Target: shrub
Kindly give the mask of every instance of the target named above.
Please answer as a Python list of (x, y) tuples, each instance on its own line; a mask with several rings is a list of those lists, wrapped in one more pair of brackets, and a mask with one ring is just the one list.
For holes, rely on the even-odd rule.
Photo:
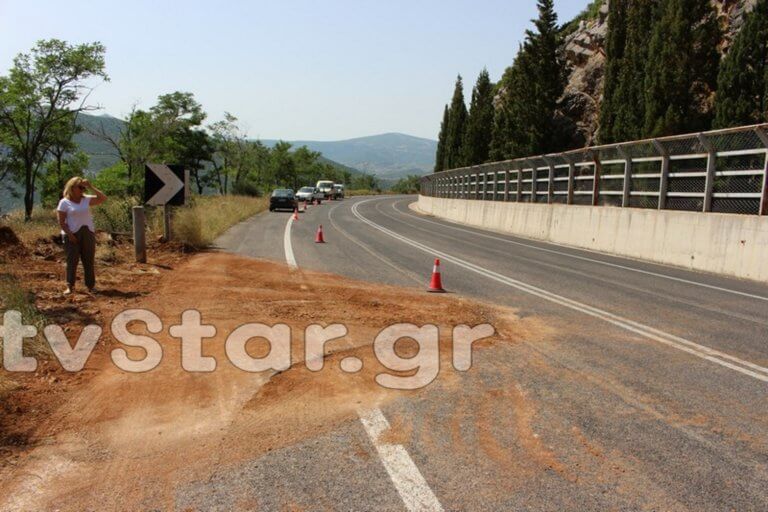
[[(0, 274), (0, 314), (4, 313), (9, 310), (20, 311), (24, 324), (29, 325), (33, 325), (37, 328), (38, 332), (37, 336), (31, 340), (24, 340), (25, 355), (36, 356), (47, 354), (46, 346), (43, 339), (43, 330), (46, 324), (46, 319), (35, 307), (33, 301), (33, 295), (26, 290), (22, 288), (18, 280), (14, 277), (8, 274)], [(0, 344), (0, 355), (2, 352), (2, 344)]]
[(115, 233), (131, 233), (133, 228), (132, 213), (132, 207), (141, 204), (137, 197), (116, 197), (112, 196), (103, 204), (93, 209), (94, 221), (97, 229)]

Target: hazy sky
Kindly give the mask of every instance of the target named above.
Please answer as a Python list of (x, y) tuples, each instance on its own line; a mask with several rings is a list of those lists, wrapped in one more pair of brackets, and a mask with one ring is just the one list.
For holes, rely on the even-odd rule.
[[(0, 0), (0, 74), (6, 74), (16, 53), (28, 51), (38, 39), (59, 38), (74, 43), (101, 41), (106, 47), (107, 71), (112, 81), (100, 85), (91, 98), (108, 113), (122, 118), (135, 104), (148, 109), (159, 95), (177, 90), (192, 92), (208, 113), (210, 121), (220, 120), (226, 110), (237, 116), (251, 137), (293, 139), (333, 140), (389, 132), (399, 132), (435, 139), (445, 103), (450, 102), (456, 73), (463, 74), (468, 95), (481, 68), (487, 67), (494, 82), (512, 61), (530, 19), (536, 16), (535, 0), (356, 0), (195, 1), (133, 0), (95, 2), (80, 0)], [(561, 23), (570, 19), (583, 9), (589, 0), (555, 0)]]

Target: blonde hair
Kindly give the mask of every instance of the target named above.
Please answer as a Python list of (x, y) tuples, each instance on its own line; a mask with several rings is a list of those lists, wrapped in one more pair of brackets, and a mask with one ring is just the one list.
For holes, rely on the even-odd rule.
[(72, 189), (77, 186), (78, 186), (85, 180), (81, 177), (74, 177), (69, 179), (66, 184), (63, 191), (63, 197), (67, 199), (71, 199)]

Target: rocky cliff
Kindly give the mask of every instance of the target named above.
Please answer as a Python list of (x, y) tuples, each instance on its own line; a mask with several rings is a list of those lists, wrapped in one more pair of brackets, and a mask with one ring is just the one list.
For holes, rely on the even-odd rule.
[[(605, 42), (609, 23), (608, 8), (609, 0), (605, 0), (598, 13), (594, 18), (581, 21), (576, 30), (567, 36), (564, 42), (566, 58), (571, 68), (570, 77), (560, 104), (560, 120), (569, 126), (569, 131), (575, 134), (572, 141), (573, 148), (593, 144), (599, 129), (599, 108), (601, 101), (606, 58), (605, 53)], [(719, 14), (723, 32), (723, 38), (720, 48), (721, 52), (726, 53), (733, 39), (742, 27), (745, 15), (753, 9), (758, 0), (711, 0)]]

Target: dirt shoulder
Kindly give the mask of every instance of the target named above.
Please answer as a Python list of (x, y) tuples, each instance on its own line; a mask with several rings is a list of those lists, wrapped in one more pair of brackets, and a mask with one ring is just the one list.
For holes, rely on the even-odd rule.
[[(498, 310), (453, 296), (435, 296), (419, 291), (361, 283), (337, 276), (303, 271), (289, 272), (286, 265), (216, 253), (207, 253), (113, 272), (118, 280), (103, 286), (110, 291), (93, 299), (80, 297), (73, 299), (83, 312), (79, 322), (96, 318), (104, 324), (124, 309), (140, 307), (155, 312), (163, 321), (163, 332), (152, 336), (163, 345), (163, 362), (151, 373), (131, 374), (118, 369), (107, 356), (117, 342), (104, 335), (83, 373), (62, 378), (52, 362), (39, 370), (42, 377), (47, 370), (54, 378), (22, 383), (7, 402), (21, 408), (12, 427), (25, 436), (19, 447), (5, 448), (0, 476), (5, 500), (0, 509), (35, 509), (84, 510), (98, 504), (100, 509), (140, 509), (151, 503), (160, 508), (173, 508), (173, 489), (184, 483), (203, 479), (222, 463), (255, 458), (264, 453), (334, 429), (336, 425), (355, 416), (360, 406), (371, 407), (408, 392), (383, 389), (373, 381), (383, 367), (375, 361), (371, 343), (380, 329), (397, 322), (433, 323), (441, 327), (441, 380), (457, 378), (450, 364), (450, 328), (458, 324), (492, 323), (502, 334), (480, 343), (511, 342), (525, 334), (526, 325), (507, 310)], [(249, 322), (286, 323), (293, 329), (292, 367), (284, 372), (247, 373), (231, 365), (224, 352), (224, 340), (234, 328)], [(187, 308), (201, 311), (203, 323), (216, 325), (216, 336), (203, 342), (203, 353), (217, 359), (216, 372), (187, 374), (181, 367), (180, 342), (167, 334)], [(326, 345), (325, 370), (311, 373), (303, 364), (303, 331), (309, 324), (345, 323), (349, 335)], [(340, 361), (351, 354), (363, 361), (363, 370), (353, 375), (340, 370)], [(266, 344), (255, 340), (248, 343), (248, 352), (256, 358), (266, 355)], [(131, 357), (142, 358), (143, 351), (130, 348)], [(49, 286), (39, 294), (55, 294), (59, 289)], [(76, 324), (70, 323), (72, 339), (80, 332)], [(397, 350), (408, 354), (408, 344)]]
[[(151, 243), (148, 264), (133, 263), (132, 246), (128, 240), (115, 239), (103, 232), (98, 233), (97, 266), (98, 293), (91, 295), (79, 290), (71, 296), (63, 296), (65, 265), (63, 249), (52, 236), (39, 238), (25, 245), (10, 228), (2, 226), (0, 231), (0, 277), (2, 287), (0, 311), (17, 308), (21, 310), (25, 321), (35, 323), (40, 332), (43, 325), (53, 323), (62, 326), (70, 340), (74, 340), (86, 324), (106, 325), (112, 311), (132, 307), (157, 291), (165, 274), (170, 273), (192, 255), (183, 253), (179, 245)], [(19, 455), (38, 443), (37, 427), (65, 401), (67, 396), (91, 378), (98, 371), (110, 342), (109, 337), (102, 337), (84, 372), (73, 374), (63, 370), (39, 335), (37, 339), (26, 341), (25, 354), (38, 358), (37, 371), (30, 373), (9, 373), (0, 368), (0, 467), (14, 464)]]

